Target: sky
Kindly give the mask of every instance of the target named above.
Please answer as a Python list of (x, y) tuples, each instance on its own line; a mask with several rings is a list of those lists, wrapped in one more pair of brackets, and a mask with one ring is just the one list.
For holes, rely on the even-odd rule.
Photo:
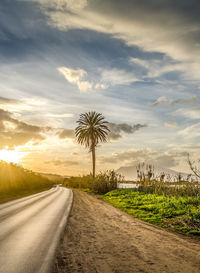
[(156, 162), (161, 166), (179, 171), (189, 171), (186, 154), (189, 153), (193, 159), (198, 159), (200, 144), (200, 21), (199, 13), (200, 5), (199, 0), (177, 0), (126, 0), (120, 1), (104, 0), (1, 0), (0, 7), (0, 148), (3, 152), (8, 151), (17, 153), (23, 166), (36, 171), (69, 175), (76, 175), (89, 173), (91, 169), (91, 155), (86, 148), (79, 146), (73, 134), (80, 114), (90, 111), (100, 112), (109, 123), (110, 133), (108, 143), (97, 146), (97, 170), (116, 169), (122, 166), (131, 166), (143, 161)]

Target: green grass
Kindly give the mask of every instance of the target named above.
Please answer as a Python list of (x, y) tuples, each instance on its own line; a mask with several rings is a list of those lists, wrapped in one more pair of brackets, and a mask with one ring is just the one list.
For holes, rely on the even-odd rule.
[(198, 197), (184, 196), (176, 196), (153, 194), (149, 194), (142, 192), (138, 192), (134, 190), (130, 189), (123, 189), (119, 190), (116, 190), (109, 192), (103, 196), (104, 200), (108, 201), (114, 206), (144, 221), (174, 230), (179, 231), (190, 234), (200, 235), (200, 200)]

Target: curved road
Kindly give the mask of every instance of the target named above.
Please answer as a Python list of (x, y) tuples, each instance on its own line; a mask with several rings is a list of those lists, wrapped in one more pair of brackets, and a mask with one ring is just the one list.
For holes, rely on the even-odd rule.
[(61, 234), (65, 226), (72, 204), (73, 195), (71, 190), (56, 186), (58, 187), (33, 195), (0, 205), (0, 272), (5, 273), (46, 273), (50, 271), (57, 245), (58, 245)]

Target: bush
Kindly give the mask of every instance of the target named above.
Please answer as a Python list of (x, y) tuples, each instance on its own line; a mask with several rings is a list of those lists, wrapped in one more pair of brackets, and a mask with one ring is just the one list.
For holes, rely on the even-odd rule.
[(64, 180), (64, 185), (67, 187), (74, 188), (89, 189), (94, 192), (99, 194), (103, 194), (108, 192), (117, 188), (118, 183), (122, 182), (123, 180), (122, 176), (118, 174), (113, 170), (109, 170), (104, 172), (100, 172), (95, 178), (95, 179), (91, 176), (93, 175), (88, 175), (80, 177), (71, 177)]
[(118, 174), (113, 170), (109, 170), (109, 171), (102, 172), (98, 174), (93, 182), (90, 186), (91, 186), (91, 190), (95, 192), (95, 193), (104, 194), (112, 190), (117, 189), (117, 187), (118, 183), (122, 182), (122, 176)]
[(63, 186), (65, 186), (71, 188), (90, 189), (88, 188), (90, 188), (90, 184), (92, 184), (93, 179), (92, 175), (87, 175), (83, 176), (66, 178), (64, 180)]

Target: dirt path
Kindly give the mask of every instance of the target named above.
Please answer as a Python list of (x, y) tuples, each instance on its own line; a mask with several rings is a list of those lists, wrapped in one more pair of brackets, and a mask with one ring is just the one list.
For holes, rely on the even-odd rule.
[(77, 272), (86, 273), (111, 273), (145, 272), (160, 273), (200, 273), (200, 239), (195, 239), (187, 238), (183, 236), (174, 234), (141, 221), (113, 207), (102, 200), (85, 192), (74, 191), (74, 204), (62, 243), (57, 256), (55, 273), (73, 273)]

